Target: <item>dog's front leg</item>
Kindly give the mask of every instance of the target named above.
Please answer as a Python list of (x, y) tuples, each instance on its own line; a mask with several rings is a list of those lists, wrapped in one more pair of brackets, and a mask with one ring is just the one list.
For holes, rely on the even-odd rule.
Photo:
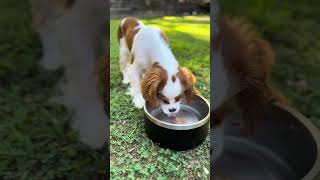
[(130, 93), (133, 99), (134, 106), (140, 109), (144, 107), (145, 101), (142, 94), (140, 86), (141, 81), (141, 77), (142, 69), (137, 65), (133, 64), (128, 67), (128, 75), (130, 83), (131, 88), (130, 89)]
[(123, 39), (120, 39), (119, 56), (119, 62), (121, 71), (123, 75), (123, 78), (122, 83), (124, 84), (128, 84), (129, 82), (128, 67), (130, 62), (131, 54), (128, 49), (125, 40), (125, 38), (121, 38)]

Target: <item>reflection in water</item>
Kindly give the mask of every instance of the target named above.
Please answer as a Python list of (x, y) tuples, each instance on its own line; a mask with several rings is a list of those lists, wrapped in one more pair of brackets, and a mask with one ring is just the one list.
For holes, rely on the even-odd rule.
[(195, 109), (191, 107), (184, 105), (182, 105), (180, 110), (175, 117), (169, 116), (163, 112), (161, 108), (158, 108), (152, 111), (151, 114), (154, 117), (162, 121), (173, 124), (192, 124), (198, 122), (200, 118), (201, 117), (199, 112)]

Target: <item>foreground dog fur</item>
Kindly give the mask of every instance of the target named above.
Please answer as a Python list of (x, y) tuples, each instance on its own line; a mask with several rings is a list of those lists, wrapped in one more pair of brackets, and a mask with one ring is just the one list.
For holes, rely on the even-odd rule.
[(65, 69), (65, 81), (60, 83), (60, 87), (64, 94), (56, 100), (61, 103), (73, 112), (72, 127), (79, 131), (81, 141), (93, 148), (101, 148), (107, 140), (108, 121), (104, 104), (102, 99), (107, 97), (109, 88), (107, 79), (108, 73), (107, 60), (108, 60), (106, 39), (107, 31), (107, 13), (106, 9), (107, 5), (105, 1), (101, 0), (30, 0), (32, 11), (34, 25), (40, 36), (42, 47), (43, 56), (41, 60), (41, 64), (45, 69), (53, 70), (62, 67)]
[(212, 73), (217, 73), (217, 78), (215, 86), (218, 89), (213, 89), (217, 92), (214, 110), (212, 115), (213, 119), (212, 125), (219, 125), (226, 117), (234, 112), (240, 112), (241, 116), (241, 125), (242, 129), (248, 132), (253, 130), (258, 120), (263, 114), (267, 104), (273, 101), (277, 101), (280, 103), (285, 103), (283, 96), (271, 87), (269, 82), (272, 65), (274, 64), (275, 58), (274, 52), (269, 43), (260, 37), (257, 33), (253, 31), (248, 23), (244, 19), (232, 20), (228, 18), (221, 18), (219, 21), (219, 33), (218, 37), (215, 41), (215, 48), (221, 51), (222, 58), (216, 60), (213, 65), (216, 70)]
[(212, 152), (211, 160), (213, 164), (220, 157), (223, 152), (224, 140), (224, 131), (223, 122), (229, 116), (233, 114), (240, 115), (240, 127), (243, 133), (248, 134), (253, 133), (256, 126), (260, 119), (262, 119), (269, 103), (276, 101), (283, 104), (286, 102), (283, 96), (271, 87), (269, 83), (271, 70), (275, 60), (274, 52), (269, 43), (260, 37), (256, 32), (251, 29), (249, 24), (244, 19), (233, 20), (226, 18), (219, 18), (218, 25), (219, 30), (218, 34), (214, 40), (213, 50), (213, 59), (211, 66), (214, 68), (211, 81), (212, 85), (211, 91), (214, 101), (212, 104), (211, 121), (212, 131), (211, 129)]

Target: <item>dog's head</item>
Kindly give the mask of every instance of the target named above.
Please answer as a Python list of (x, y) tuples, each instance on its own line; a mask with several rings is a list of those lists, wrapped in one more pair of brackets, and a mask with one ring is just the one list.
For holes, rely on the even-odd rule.
[(146, 72), (142, 81), (141, 86), (143, 96), (147, 102), (150, 106), (155, 107), (161, 106), (163, 112), (169, 115), (174, 115), (179, 112), (181, 102), (184, 98), (189, 104), (194, 97), (198, 92), (195, 87), (196, 79), (194, 75), (193, 75), (191, 71), (184, 67), (179, 69), (178, 73), (172, 75), (168, 75), (167, 71), (157, 63), (155, 63), (150, 70)]

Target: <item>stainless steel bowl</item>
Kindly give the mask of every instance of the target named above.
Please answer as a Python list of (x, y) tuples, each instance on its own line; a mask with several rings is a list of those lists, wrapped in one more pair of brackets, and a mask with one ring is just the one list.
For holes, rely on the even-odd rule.
[(296, 111), (289, 107), (276, 104), (272, 104), (265, 118), (261, 120), (254, 134), (250, 136), (245, 136), (240, 132), (238, 115), (236, 114), (225, 121), (224, 128), (224, 142), (223, 153), (216, 161), (212, 162), (212, 169), (211, 174), (218, 177), (229, 178), (235, 180), (295, 180), (306, 179), (315, 180), (320, 177), (320, 134), (318, 129), (306, 118)]
[(204, 97), (200, 96), (196, 96), (193, 101), (189, 104), (181, 103), (181, 108), (175, 119), (170, 119), (165, 116), (160, 108), (153, 108), (145, 104), (144, 110), (145, 118), (145, 127), (146, 133), (148, 137), (160, 146), (166, 148), (177, 150), (185, 150), (193, 148), (202, 143), (207, 136), (209, 128), (210, 112), (210, 106), (208, 101)]

